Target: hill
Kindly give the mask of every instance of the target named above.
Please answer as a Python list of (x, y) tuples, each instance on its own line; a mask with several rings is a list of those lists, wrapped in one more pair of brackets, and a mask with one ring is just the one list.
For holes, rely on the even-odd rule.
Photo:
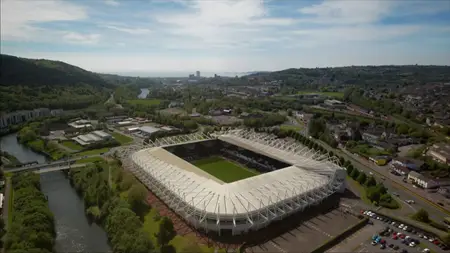
[(63, 62), (40, 59), (29, 59), (6, 55), (0, 55), (0, 111), (10, 111), (43, 107), (49, 108), (78, 109), (87, 107), (107, 99), (114, 85), (105, 80), (98, 75), (80, 68)]
[(6, 86), (13, 85), (36, 86), (59, 86), (85, 84), (100, 88), (110, 88), (113, 86), (98, 75), (75, 66), (59, 61), (54, 61), (42, 59), (31, 59), (23, 58), (7, 55), (0, 55), (0, 70), (2, 74), (0, 77), (0, 85)]
[(271, 72), (261, 72), (248, 75), (247, 78), (255, 78), (264, 81), (282, 80), (285, 85), (297, 88), (306, 89), (318, 89), (328, 86), (333, 86), (337, 88), (340, 86), (354, 85), (364, 87), (377, 88), (388, 88), (394, 90), (405, 85), (425, 84), (431, 82), (448, 82), (450, 79), (450, 66), (432, 66), (410, 65), (387, 65), (383, 66), (355, 66), (327, 68), (294, 68)]
[(161, 78), (141, 77), (124, 76), (112, 74), (99, 74), (101, 73), (97, 74), (103, 79), (109, 83), (119, 86), (122, 85), (134, 85), (139, 87), (140, 88), (148, 88), (151, 86), (160, 85), (161, 83)]

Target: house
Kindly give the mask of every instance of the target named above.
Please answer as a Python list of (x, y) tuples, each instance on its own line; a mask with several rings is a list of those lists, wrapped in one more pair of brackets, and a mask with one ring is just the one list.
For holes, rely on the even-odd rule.
[(362, 135), (362, 139), (367, 142), (370, 143), (377, 143), (380, 139), (380, 135), (378, 135), (371, 133), (367, 132), (363, 132)]
[(90, 121), (89, 120), (85, 120), (82, 119), (78, 120), (77, 120), (68, 124), (71, 127), (77, 129), (85, 128), (89, 128), (93, 126), (92, 125)]
[(408, 176), (409, 172), (410, 174), (410, 169), (407, 168), (407, 167), (399, 165), (400, 164), (391, 164), (391, 169), (398, 174), (402, 176)]
[(406, 167), (411, 170), (418, 171), (420, 171), (422, 167), (424, 164), (424, 162), (419, 160), (415, 160), (407, 158), (401, 157), (397, 157), (392, 160), (392, 164), (397, 164), (401, 166)]
[(440, 144), (435, 144), (429, 149), (428, 154), (435, 160), (439, 162), (450, 164), (450, 144), (442, 143), (438, 143)]
[(414, 171), (411, 171), (408, 175), (408, 181), (409, 179), (412, 183), (425, 189), (428, 189), (437, 187), (438, 185), (435, 181), (424, 176)]

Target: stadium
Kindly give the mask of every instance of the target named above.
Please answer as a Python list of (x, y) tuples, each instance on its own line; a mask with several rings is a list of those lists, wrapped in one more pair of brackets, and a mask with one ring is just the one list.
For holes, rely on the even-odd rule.
[(126, 155), (130, 158), (131, 170), (147, 187), (171, 209), (193, 226), (206, 232), (215, 232), (221, 235), (237, 235), (261, 229), (276, 221), (303, 210), (309, 206), (318, 204), (334, 193), (344, 191), (345, 171), (338, 166), (335, 159), (307, 148), (288, 138), (280, 139), (273, 135), (246, 130), (229, 130), (206, 135), (197, 133), (158, 139), (142, 149), (129, 150)]

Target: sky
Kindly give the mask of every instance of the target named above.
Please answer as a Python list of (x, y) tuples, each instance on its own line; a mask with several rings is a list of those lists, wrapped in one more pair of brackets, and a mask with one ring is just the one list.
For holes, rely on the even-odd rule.
[(1, 0), (1, 53), (31, 58), (42, 58), (63, 61), (92, 71), (110, 73), (189, 73), (199, 70), (203, 73), (213, 73), (281, 70), (286, 68), (347, 66), (354, 65), (417, 64), (450, 65), (450, 1), (378, 0), (352, 0), (348, 1), (334, 0), (317, 1), (295, 0), (123, 0)]

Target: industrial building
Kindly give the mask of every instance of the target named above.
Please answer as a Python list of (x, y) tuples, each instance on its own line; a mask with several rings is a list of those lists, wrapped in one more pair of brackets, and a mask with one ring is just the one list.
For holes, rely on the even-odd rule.
[(143, 126), (139, 128), (139, 130), (142, 135), (149, 136), (157, 132), (161, 131), (161, 129), (159, 128), (154, 127), (150, 126)]
[(71, 139), (74, 141), (78, 143), (83, 146), (85, 146), (91, 144), (109, 140), (113, 137), (109, 134), (105, 132), (101, 131), (93, 131), (93, 132), (83, 135), (79, 135)]
[(441, 143), (439, 144), (435, 144), (429, 149), (428, 154), (435, 160), (444, 163), (450, 164), (450, 145), (445, 143)]
[[(173, 210), (195, 227), (202, 230), (235, 235), (257, 230), (267, 226), (271, 223), (303, 210), (309, 206), (318, 204), (334, 193), (345, 189), (345, 183), (346, 171), (337, 165), (336, 159), (317, 152), (295, 142), (284, 139), (278, 139), (272, 135), (246, 130), (233, 130), (206, 135), (197, 133), (183, 136), (175, 136), (158, 139), (154, 142), (150, 141), (151, 147), (136, 152), (131, 155), (131, 171), (150, 189)], [(248, 150), (259, 156), (264, 156), (288, 166), (255, 176), (230, 183), (224, 183), (188, 162), (168, 151), (171, 147), (175, 149), (181, 145), (189, 145), (218, 139), (226, 145), (234, 145), (243, 150)], [(207, 148), (209, 143), (204, 143)]]

